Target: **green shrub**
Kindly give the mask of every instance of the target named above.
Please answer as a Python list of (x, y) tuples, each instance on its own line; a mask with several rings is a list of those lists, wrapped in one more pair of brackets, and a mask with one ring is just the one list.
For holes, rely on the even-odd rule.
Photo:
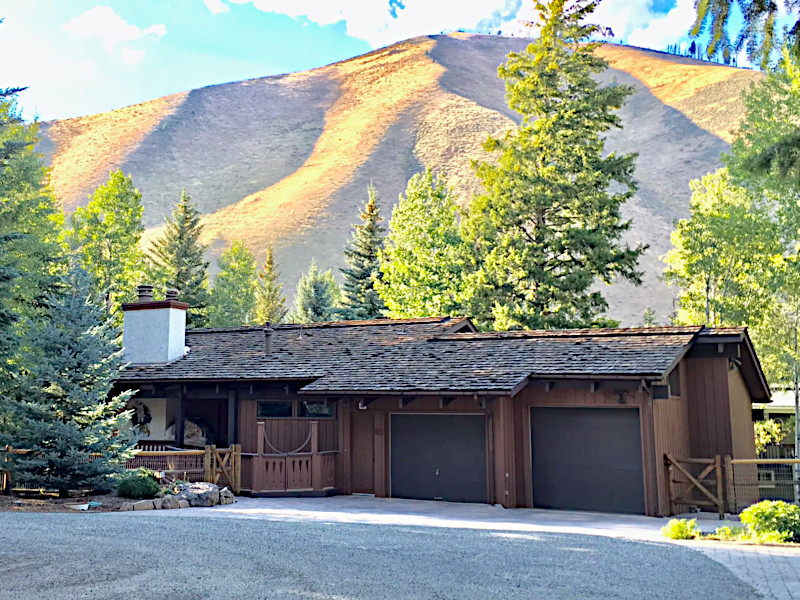
[(777, 501), (765, 500), (749, 507), (743, 511), (740, 516), (741, 521), (747, 528), (751, 536), (759, 542), (800, 542), (800, 507), (783, 501)]
[(150, 499), (155, 497), (161, 490), (159, 483), (152, 471), (145, 469), (139, 469), (122, 477), (118, 485), (118, 493), (121, 497), (133, 499)]
[(708, 539), (724, 541), (731, 541), (738, 540), (745, 536), (745, 529), (741, 527), (736, 526), (732, 528), (727, 526), (723, 526), (716, 529), (713, 533), (706, 536)]
[(701, 537), (702, 533), (697, 524), (696, 519), (686, 520), (688, 519), (671, 519), (666, 526), (661, 529), (663, 535), (667, 538), (676, 540), (695, 539)]

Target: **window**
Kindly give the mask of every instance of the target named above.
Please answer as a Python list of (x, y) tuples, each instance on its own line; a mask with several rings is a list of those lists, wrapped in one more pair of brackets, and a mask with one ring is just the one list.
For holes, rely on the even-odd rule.
[(669, 392), (670, 396), (680, 396), (680, 372), (679, 367), (675, 367), (670, 373), (668, 377)]
[(668, 386), (664, 385), (653, 385), (652, 390), (654, 399), (665, 399), (669, 397), (668, 390)]
[(301, 401), (298, 406), (298, 417), (315, 418), (336, 418), (336, 406), (334, 402), (320, 401)]
[(257, 418), (292, 418), (292, 402), (282, 402), (260, 401), (257, 408)]

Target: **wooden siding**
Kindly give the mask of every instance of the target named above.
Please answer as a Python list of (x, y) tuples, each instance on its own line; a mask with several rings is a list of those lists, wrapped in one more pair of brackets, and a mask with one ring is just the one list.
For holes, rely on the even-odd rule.
[(728, 367), (728, 358), (688, 358), (683, 361), (686, 384), (690, 449), (692, 458), (712, 458), (717, 455), (725, 456), (732, 453), (731, 416), (729, 400)]
[[(241, 443), (243, 452), (251, 453), (256, 452), (258, 443), (257, 434), (258, 422), (262, 420), (265, 424), (265, 433), (272, 446), (280, 452), (288, 452), (297, 451), (308, 437), (310, 430), (310, 424), (313, 419), (308, 418), (296, 419), (285, 418), (257, 419), (257, 400), (241, 400), (239, 404), (239, 443)], [(325, 451), (338, 450), (338, 428), (335, 419), (318, 419), (319, 425), (319, 451)], [(265, 453), (272, 453), (275, 451), (266, 445)], [(303, 451), (309, 452), (311, 446), (307, 443)]]
[(737, 458), (756, 458), (752, 412), (752, 401), (748, 390), (739, 370), (735, 369), (729, 371), (728, 381), (729, 385), (730, 407), (730, 414), (732, 433), (732, 457)]

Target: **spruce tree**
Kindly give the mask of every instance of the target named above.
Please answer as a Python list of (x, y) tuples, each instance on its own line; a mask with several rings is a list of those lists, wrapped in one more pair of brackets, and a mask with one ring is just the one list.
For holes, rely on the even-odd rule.
[(249, 325), (253, 323), (255, 314), (256, 274), (257, 263), (254, 256), (241, 240), (234, 240), (230, 249), (223, 253), (218, 260), (220, 271), (215, 278), (214, 285), (210, 295), (210, 301), (208, 309), (208, 321), (210, 327), (224, 327)]
[(264, 265), (258, 274), (255, 299), (255, 323), (277, 323), (282, 321), (288, 312), (285, 305), (286, 300), (283, 294), (283, 285), (280, 281), (280, 274), (275, 263), (273, 248), (269, 245)]
[(165, 287), (178, 289), (180, 301), (188, 303), (187, 327), (201, 327), (207, 323), (208, 291), (208, 276), (207, 271), (209, 264), (203, 257), (207, 247), (199, 242), (203, 227), (200, 221), (200, 213), (184, 189), (179, 202), (173, 210), (171, 217), (167, 217), (164, 234), (152, 245), (151, 259), (158, 271), (163, 275)]
[(337, 303), (341, 294), (330, 270), (321, 273), (317, 266), (316, 261), (312, 260), (309, 270), (300, 279), (294, 301), (294, 309), (287, 319), (292, 323), (308, 323), (329, 321), (335, 318)]
[(344, 249), (345, 260), (348, 266), (340, 270), (344, 277), (342, 288), (342, 306), (340, 311), (341, 317), (348, 320), (359, 319), (374, 319), (382, 317), (385, 305), (375, 289), (375, 282), (381, 279), (380, 263), (378, 255), (383, 246), (385, 229), (381, 225), (381, 219), (376, 189), (371, 184), (368, 190), (368, 199), (360, 215), (362, 223), (354, 226), (354, 231), (349, 246)]
[(67, 276), (61, 289), (46, 299), (46, 322), (34, 329), (26, 342), (26, 349), (30, 357), (12, 392), (0, 397), (0, 449), (6, 445), (29, 450), (26, 454), (0, 453), (15, 481), (57, 490), (63, 497), (71, 490), (86, 488), (102, 490), (110, 488), (109, 475), (121, 471), (136, 442), (127, 434), (130, 412), (123, 410), (132, 393), (110, 394), (122, 363), (117, 331), (105, 314), (103, 303), (94, 301), (91, 278), (82, 270), (74, 269)]
[(605, 136), (610, 129), (622, 127), (617, 111), (634, 88), (621, 85), (600, 85), (594, 77), (609, 65), (594, 53), (598, 43), (589, 41), (599, 33), (599, 27), (585, 22), (597, 5), (597, 0), (537, 2), (541, 28), (539, 38), (522, 53), (511, 53), (498, 73), (506, 82), (508, 106), (523, 116), (521, 124), (501, 139), (488, 139), (484, 149), (497, 155), (497, 161), (477, 164), (477, 174), (486, 192), (471, 203), (466, 226), (466, 237), (474, 251), (475, 269), (469, 279), (471, 307), (480, 325), (497, 329), (578, 327), (609, 323), (601, 317), (608, 304), (595, 286), (621, 277), (639, 285), (642, 276), (636, 265), (645, 247), (630, 248), (620, 240), (631, 224), (621, 218), (621, 206), (635, 194), (634, 154), (605, 153)]
[(457, 206), (451, 190), (427, 168), (425, 172), (416, 174), (409, 180), (406, 190), (393, 210), (385, 248), (380, 254), (380, 267), (384, 277), (375, 286), (387, 307), (387, 314), (392, 318), (406, 318), (464, 314), (464, 271), (468, 261), (468, 252), (460, 235)]
[(144, 277), (145, 257), (138, 245), (144, 228), (142, 224), (143, 207), (139, 190), (135, 188), (131, 176), (125, 176), (120, 169), (110, 173), (109, 181), (96, 189), (86, 207), (78, 208), (70, 218), (71, 229), (67, 236), (71, 247), (76, 250), (80, 265), (92, 275), (96, 289), (105, 295), (107, 313), (120, 319), (118, 313), (121, 303), (127, 300), (133, 300), (135, 287)]

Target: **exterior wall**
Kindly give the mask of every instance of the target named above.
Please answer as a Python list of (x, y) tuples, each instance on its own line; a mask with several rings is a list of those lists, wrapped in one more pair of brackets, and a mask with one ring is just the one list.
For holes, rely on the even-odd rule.
[(244, 399), (239, 401), (239, 441), (242, 445), (242, 452), (253, 453), (257, 451), (258, 441), (258, 425), (260, 421), (265, 423), (265, 436), (274, 448), (265, 447), (265, 452), (289, 452), (296, 451), (307, 441), (310, 430), (310, 422), (316, 419), (319, 423), (319, 451), (338, 450), (338, 430), (336, 419), (288, 418), (282, 418), (258, 419), (257, 414), (257, 400)]
[(687, 395), (688, 417), (691, 458), (712, 458), (717, 455), (724, 456), (732, 453), (731, 416), (729, 397), (729, 377), (728, 358), (688, 358), (683, 361)]
[[(658, 497), (658, 516), (667, 516), (671, 514), (667, 476), (663, 461), (664, 455), (669, 454), (675, 458), (687, 458), (692, 457), (691, 452), (688, 419), (687, 392), (687, 379), (685, 375), (684, 361), (676, 367), (681, 369), (680, 396), (672, 396), (668, 399), (653, 399), (653, 414), (655, 438), (655, 462), (658, 475), (657, 479)], [(680, 486), (676, 486), (676, 491), (680, 493)]]
[(744, 381), (738, 369), (729, 370), (728, 378), (730, 402), (730, 416), (732, 431), (732, 458), (756, 458), (756, 454), (752, 414), (752, 401)]
[(515, 470), (516, 478), (516, 497), (518, 506), (533, 507), (531, 438), (530, 437), (530, 410), (531, 406), (568, 407), (626, 408), (640, 411), (645, 505), (646, 514), (653, 515), (658, 514), (657, 483), (657, 474), (654, 464), (654, 435), (652, 426), (653, 418), (648, 394), (633, 389), (617, 390), (602, 387), (593, 392), (587, 380), (585, 387), (557, 388), (547, 391), (539, 384), (533, 384), (522, 391), (514, 398), (516, 458)]

